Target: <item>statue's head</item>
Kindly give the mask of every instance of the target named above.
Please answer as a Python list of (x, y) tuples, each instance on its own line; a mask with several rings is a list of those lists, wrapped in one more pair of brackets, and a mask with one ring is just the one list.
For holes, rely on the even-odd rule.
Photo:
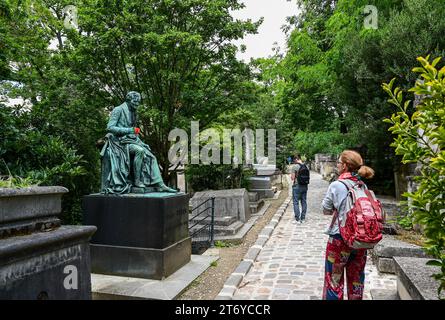
[(141, 97), (140, 93), (133, 91), (129, 92), (128, 92), (126, 96), (126, 101), (129, 106), (134, 109), (137, 109), (141, 101)]

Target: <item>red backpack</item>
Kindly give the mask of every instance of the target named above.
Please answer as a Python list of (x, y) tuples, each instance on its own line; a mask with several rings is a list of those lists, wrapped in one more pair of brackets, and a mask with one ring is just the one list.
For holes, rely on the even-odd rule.
[(381, 203), (375, 196), (374, 192), (368, 189), (366, 185), (362, 181), (354, 182), (350, 180), (337, 180), (348, 188), (348, 194), (346, 200), (346, 213), (345, 218), (340, 225), (338, 212), (336, 212), (338, 222), (341, 236), (347, 245), (354, 249), (372, 249), (382, 238), (382, 234), (384, 218), (384, 214)]

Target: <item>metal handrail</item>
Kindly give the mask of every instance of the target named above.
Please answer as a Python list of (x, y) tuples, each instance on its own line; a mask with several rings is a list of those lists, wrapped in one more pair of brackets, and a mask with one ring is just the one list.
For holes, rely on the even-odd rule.
[[(195, 211), (196, 211), (204, 205), (211, 202), (211, 206), (199, 211), (198, 213), (191, 218), (189, 218), (189, 229), (190, 237), (192, 238), (201, 232), (208, 227), (209, 232), (207, 240), (204, 241), (209, 243), (212, 248), (214, 245), (214, 215), (215, 211), (214, 209), (215, 201), (215, 197), (211, 197), (199, 205), (191, 211), (191, 215)], [(210, 222), (205, 224), (199, 229), (192, 232), (192, 229), (209, 218), (210, 218)], [(198, 218), (200, 219), (195, 219)]]
[[(193, 217), (189, 219), (192, 220), (193, 220), (200, 215), (205, 212), (209, 210), (211, 208), (206, 208), (200, 212)], [(198, 207), (194, 209), (194, 210), (198, 208)], [(208, 200), (206, 201), (207, 203), (208, 201)], [(212, 199), (208, 199), (210, 200)]]
[(190, 229), (197, 225), (201, 222), (207, 219), (209, 217), (207, 216), (206, 216), (200, 220), (190, 219), (190, 221), (194, 221), (197, 222), (193, 225), (188, 228)]

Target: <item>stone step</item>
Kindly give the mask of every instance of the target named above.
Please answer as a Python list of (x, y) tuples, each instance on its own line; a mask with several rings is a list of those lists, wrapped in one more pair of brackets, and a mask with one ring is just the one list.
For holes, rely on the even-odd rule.
[(215, 235), (223, 235), (225, 236), (230, 235), (234, 235), (243, 227), (244, 223), (240, 221), (236, 221), (236, 222), (232, 224), (229, 226), (215, 226), (214, 233), (215, 231)]
[[(397, 290), (400, 300), (439, 300), (437, 293), (440, 282), (431, 276), (440, 272), (440, 267), (428, 266), (425, 264), (432, 259), (426, 258), (398, 257), (394, 257), (396, 273), (397, 275)], [(441, 299), (445, 299), (445, 292), (442, 292)]]
[(400, 300), (397, 290), (383, 289), (371, 289), (370, 292), (372, 299), (373, 300)]
[[(244, 226), (244, 223), (240, 221), (236, 221), (228, 226), (216, 225), (214, 227), (214, 236), (231, 236), (237, 234), (240, 229)], [(194, 231), (199, 229), (203, 227), (203, 225), (197, 225), (190, 230), (190, 233), (193, 233)]]
[[(232, 216), (226, 216), (224, 217), (215, 217), (214, 220), (214, 224), (217, 225), (224, 226), (228, 226), (232, 224), (237, 221), (237, 218)], [(211, 216), (204, 219), (204, 217), (198, 217), (192, 220), (192, 215), (189, 215), (189, 226), (195, 224), (197, 221), (201, 224), (210, 224), (211, 220)]]
[(249, 198), (249, 202), (257, 202), (259, 200), (258, 195), (256, 192), (248, 192)]
[(249, 203), (249, 206), (251, 210), (251, 213), (254, 214), (260, 211), (264, 204), (264, 200), (262, 198), (260, 201), (254, 202)]

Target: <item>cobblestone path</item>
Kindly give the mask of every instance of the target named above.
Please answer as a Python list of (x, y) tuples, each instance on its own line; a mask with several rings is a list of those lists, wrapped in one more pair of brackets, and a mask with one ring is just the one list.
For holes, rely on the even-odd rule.
[[(331, 216), (324, 216), (321, 212), (321, 202), (327, 190), (328, 182), (324, 181), (319, 174), (311, 171), (311, 181), (308, 193), (308, 210), (306, 222), (302, 224), (294, 223), (292, 201), (289, 205), (282, 218), (277, 225), (269, 239), (257, 257), (249, 271), (237, 287), (232, 298), (236, 300), (252, 299), (279, 300), (302, 300), (321, 299), (324, 276), (324, 263), (326, 244), (328, 236), (323, 233), (331, 220)], [(371, 300), (370, 289), (396, 289), (396, 275), (379, 275), (376, 268), (373, 264), (369, 256), (366, 271), (366, 279), (364, 299)]]

